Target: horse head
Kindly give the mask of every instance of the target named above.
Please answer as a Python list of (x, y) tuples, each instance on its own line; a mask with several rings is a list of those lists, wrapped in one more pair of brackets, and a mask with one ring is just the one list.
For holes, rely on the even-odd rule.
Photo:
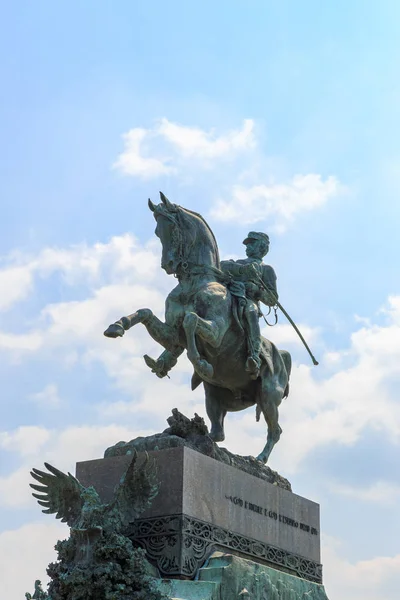
[(148, 205), (157, 223), (155, 233), (162, 243), (162, 254), (161, 267), (169, 274), (179, 274), (183, 271), (187, 271), (191, 264), (196, 265), (210, 265), (219, 268), (219, 256), (217, 244), (214, 235), (205, 220), (198, 214), (170, 202), (162, 192), (160, 192), (161, 204), (155, 205), (149, 198)]

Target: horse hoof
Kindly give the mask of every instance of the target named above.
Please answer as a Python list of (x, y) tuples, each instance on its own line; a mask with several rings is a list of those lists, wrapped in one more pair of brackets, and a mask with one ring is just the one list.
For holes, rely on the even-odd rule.
[(263, 463), (264, 464), (268, 463), (267, 462), (267, 459), (262, 453), (260, 454), (256, 457), (256, 461), (257, 460)]
[(125, 332), (124, 328), (120, 325), (116, 323), (113, 324), (112, 324), (104, 331), (104, 335), (107, 337), (112, 338), (122, 337), (123, 336)]
[(196, 370), (199, 375), (203, 378), (212, 378), (214, 373), (214, 370), (211, 364), (204, 360), (200, 360), (198, 363)]
[(225, 435), (223, 431), (221, 430), (216, 431), (218, 432), (213, 432), (213, 430), (212, 429), (209, 435), (211, 439), (215, 442), (221, 442), (225, 440)]

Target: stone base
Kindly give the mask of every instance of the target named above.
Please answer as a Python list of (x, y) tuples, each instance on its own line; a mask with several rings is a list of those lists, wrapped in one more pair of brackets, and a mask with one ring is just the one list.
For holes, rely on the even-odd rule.
[[(165, 577), (194, 577), (199, 569), (214, 550), (223, 550), (245, 556), (290, 574), (318, 583), (322, 583), (322, 568), (320, 564), (319, 505), (289, 491), (184, 446), (149, 452), (150, 457), (155, 461), (160, 483), (159, 493), (148, 510), (132, 524), (131, 539), (146, 549), (148, 557)], [(109, 502), (113, 497), (115, 488), (133, 457), (125, 455), (85, 462), (77, 464), (77, 477), (83, 485), (95, 487), (103, 502)], [(137, 460), (145, 460), (142, 452)]]
[(169, 580), (157, 580), (157, 588), (174, 600), (328, 600), (324, 587), (320, 584), (314, 583), (240, 557), (219, 552), (215, 552), (204, 567), (199, 570), (196, 581)]

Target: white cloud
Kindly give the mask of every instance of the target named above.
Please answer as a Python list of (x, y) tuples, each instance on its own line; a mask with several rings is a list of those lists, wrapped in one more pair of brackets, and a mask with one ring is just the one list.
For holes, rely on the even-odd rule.
[(309, 174), (307, 175), (296, 175), (288, 184), (255, 185), (248, 187), (237, 185), (233, 187), (231, 200), (219, 199), (211, 210), (211, 215), (217, 220), (229, 222), (239, 221), (244, 224), (251, 224), (263, 221), (270, 217), (276, 217), (276, 229), (281, 232), (285, 230), (288, 224), (299, 213), (315, 209), (323, 205), (331, 198), (339, 194), (343, 189), (336, 178), (331, 176), (324, 180), (318, 174)]
[(37, 351), (42, 345), (42, 337), (40, 332), (34, 331), (25, 334), (5, 333), (0, 331), (0, 349), (16, 352), (18, 353), (26, 351), (31, 352)]
[[(219, 133), (214, 129), (207, 130), (194, 126), (186, 126), (162, 118), (150, 128), (133, 128), (123, 135), (124, 149), (112, 166), (123, 174), (146, 179), (172, 175), (179, 176), (182, 181), (201, 176), (204, 169), (215, 172), (218, 186), (211, 200), (211, 216), (222, 222), (239, 222), (249, 225), (273, 218), (273, 228), (278, 232), (283, 232), (294, 218), (307, 211), (316, 210), (345, 190), (336, 177), (330, 176), (325, 179), (319, 174), (297, 174), (289, 181), (275, 181), (272, 173), (267, 184), (265, 180), (265, 172), (271, 172), (271, 160), (262, 152), (256, 136), (254, 119), (244, 119), (241, 128)], [(231, 191), (221, 194), (222, 189)], [(227, 169), (226, 161), (231, 163)], [(221, 161), (225, 162), (221, 170)]]
[(13, 452), (16, 452), (22, 456), (29, 456), (37, 454), (50, 438), (50, 433), (46, 428), (38, 426), (22, 426), (11, 432), (6, 431), (0, 432), (0, 448)]
[[(97, 244), (92, 247), (82, 246), (65, 249), (45, 249), (35, 257), (28, 257), (24, 260), (32, 270), (43, 277), (58, 271), (65, 276), (65, 281), (72, 289), (86, 280), (87, 295), (85, 299), (66, 302), (54, 302), (44, 307), (34, 323), (35, 329), (26, 333), (0, 333), (0, 347), (3, 351), (3, 357), (10, 361), (21, 360), (30, 352), (38, 360), (51, 364), (56, 359), (58, 366), (73, 370), (78, 361), (81, 366), (88, 366), (94, 362), (99, 363), (114, 382), (117, 388), (130, 394), (135, 389), (135, 397), (148, 385), (152, 385), (155, 377), (144, 363), (142, 355), (146, 352), (157, 357), (163, 349), (152, 340), (142, 325), (137, 326), (122, 339), (111, 340), (104, 337), (103, 332), (109, 324), (139, 308), (150, 307), (158, 316), (163, 317), (165, 298), (173, 281), (161, 272), (154, 244), (139, 246), (131, 236), (121, 236), (112, 240), (107, 244)], [(28, 401), (54, 406), (59, 405), (57, 385), (54, 380), (42, 390), (28, 397)], [(117, 283), (102, 284), (106, 280)], [(23, 256), (18, 259), (23, 262)]]
[[(288, 345), (293, 346), (299, 346), (303, 347), (303, 344), (300, 338), (291, 324), (287, 323), (279, 323), (271, 329), (271, 328), (267, 326), (263, 327), (261, 331), (262, 335), (268, 338), (273, 338), (273, 342), (280, 348), (284, 348)], [(320, 335), (320, 328), (313, 328), (304, 324), (298, 324), (297, 326), (309, 346), (319, 341)], [(272, 323), (275, 321), (273, 315), (266, 315), (267, 320)], [(263, 325), (263, 320), (261, 320), (259, 324)], [(279, 315), (282, 319), (285, 318)]]
[(254, 126), (254, 121), (250, 119), (245, 119), (241, 130), (232, 130), (223, 135), (218, 136), (214, 129), (208, 132), (196, 127), (187, 127), (173, 123), (164, 118), (160, 121), (157, 132), (167, 140), (185, 157), (212, 159), (228, 156), (238, 152), (251, 149), (255, 147)]
[(195, 126), (186, 126), (162, 118), (151, 128), (133, 128), (123, 136), (125, 147), (112, 166), (123, 174), (148, 179), (168, 175), (177, 175), (187, 178), (189, 173), (198, 174), (205, 168), (219, 173), (221, 169), (221, 161), (232, 161), (240, 156), (240, 163), (228, 170), (221, 180), (230, 186), (236, 182), (231, 189), (230, 198), (224, 197), (217, 190), (217, 197), (213, 202), (210, 214), (217, 220), (228, 222), (240, 222), (248, 225), (259, 222), (271, 217), (275, 219), (274, 227), (277, 232), (282, 232), (295, 217), (303, 212), (317, 209), (346, 189), (332, 175), (324, 179), (318, 174), (297, 174), (288, 182), (280, 182), (264, 183), (267, 157), (263, 155), (258, 145), (255, 133), (255, 122), (251, 119), (245, 119), (240, 129), (217, 133), (215, 129), (205, 130)]
[[(44, 307), (34, 323), (34, 328), (20, 332), (0, 331), (0, 350), (6, 351), (12, 360), (20, 360), (25, 353), (50, 352), (53, 347), (63, 347), (69, 351), (69, 361), (73, 355), (75, 362), (78, 357), (74, 353), (76, 344), (88, 342), (89, 338), (98, 347), (104, 346), (105, 338), (101, 335), (107, 325), (124, 314), (128, 314), (139, 308), (149, 306), (159, 314), (163, 312), (164, 299), (170, 286), (167, 276), (160, 272), (159, 263), (159, 247), (152, 241), (142, 247), (134, 238), (128, 234), (112, 238), (107, 244), (96, 243), (92, 246), (82, 245), (64, 249), (47, 248), (39, 252), (37, 256), (21, 255), (8, 257), (8, 262), (18, 261), (18, 272), (28, 273), (31, 288), (56, 272), (61, 274), (67, 286), (86, 285), (88, 297), (83, 301), (55, 302)], [(15, 269), (13, 265), (8, 265), (0, 274), (11, 272)], [(23, 298), (21, 294), (13, 297), (14, 302)], [(6, 308), (12, 308), (11, 296)], [(138, 303), (136, 307), (131, 305), (132, 299)], [(132, 346), (128, 341), (123, 347)], [(157, 279), (157, 290), (153, 289)], [(23, 325), (23, 320), (19, 319), (19, 325)]]
[(75, 468), (75, 463), (78, 461), (90, 460), (103, 457), (105, 449), (121, 440), (128, 440), (141, 435), (151, 435), (149, 429), (139, 428), (134, 425), (118, 425), (112, 424), (101, 426), (91, 426), (69, 427), (59, 431), (56, 430), (52, 432), (52, 443), (47, 446), (44, 453), (41, 453), (42, 458), (48, 462), (53, 462), (61, 468), (70, 470)]
[(0, 300), (0, 311), (4, 311), (17, 302), (25, 298), (29, 293), (32, 287), (32, 275), (29, 269), (17, 266), (0, 270), (0, 287), (1, 291)]
[[(131, 401), (120, 401), (104, 404), (100, 407), (99, 412), (103, 417), (117, 420), (127, 418), (139, 413), (152, 415), (153, 424), (155, 419), (162, 430), (167, 427), (166, 419), (171, 413), (171, 409), (176, 407), (183, 413), (192, 417), (195, 412), (204, 414), (204, 391), (202, 386), (191, 392), (189, 381), (194, 369), (184, 353), (180, 358), (178, 364), (171, 372), (169, 380), (164, 379), (160, 380), (152, 373), (140, 358), (135, 365), (135, 371), (137, 375), (133, 380), (131, 368), (129, 372), (122, 370), (115, 372), (118, 387), (133, 396)], [(114, 375), (111, 364), (106, 364), (110, 375)]]
[(254, 122), (249, 119), (244, 120), (242, 128), (219, 135), (214, 130), (205, 131), (197, 127), (191, 127), (178, 124), (163, 118), (151, 129), (136, 128), (132, 129), (123, 135), (125, 148), (112, 166), (124, 174), (148, 179), (166, 175), (179, 173), (188, 160), (195, 161), (199, 164), (207, 164), (210, 160), (231, 158), (239, 153), (250, 150), (255, 147)]
[(127, 175), (136, 176), (147, 179), (173, 173), (175, 169), (167, 164), (171, 159), (167, 157), (157, 158), (143, 156), (142, 153), (152, 153), (146, 147), (150, 139), (154, 137), (155, 132), (141, 128), (135, 128), (130, 130), (122, 136), (124, 141), (125, 147), (124, 152), (119, 155), (112, 167)]
[[(31, 494), (32, 491), (29, 487), (29, 483), (34, 483), (33, 479), (30, 476), (30, 468), (32, 467), (27, 464), (5, 477), (0, 477), (0, 507), (8, 507), (13, 509), (30, 507), (34, 509), (35, 501)], [(43, 464), (39, 464), (37, 468), (43, 468)]]
[(96, 284), (106, 276), (109, 282), (122, 282), (133, 279), (139, 274), (147, 274), (150, 279), (154, 276), (155, 269), (159, 262), (159, 243), (153, 239), (146, 245), (141, 245), (135, 237), (127, 233), (122, 235), (113, 237), (106, 243), (96, 243), (92, 245), (82, 244), (72, 246), (68, 248), (45, 248), (35, 257), (20, 256), (19, 261), (43, 278), (50, 276), (53, 272), (59, 272), (63, 275), (65, 283), (69, 285), (75, 285), (79, 283)]
[(46, 572), (46, 566), (57, 558), (54, 546), (58, 539), (65, 539), (68, 535), (68, 528), (64, 525), (49, 519), (48, 523), (35, 522), (27, 524), (17, 529), (5, 531), (0, 534), (0, 576), (2, 596), (8, 600), (20, 600), (25, 597), (26, 592), (33, 594), (35, 580), (40, 579), (45, 590), (48, 579)]
[(57, 385), (53, 384), (48, 384), (43, 390), (30, 395), (29, 399), (36, 404), (42, 407), (49, 408), (58, 408), (61, 404), (61, 400), (59, 396), (58, 389)]
[(336, 539), (323, 536), (322, 541), (322, 558), (324, 566), (324, 583), (328, 598), (344, 600), (392, 600), (398, 596), (398, 590), (400, 586), (400, 554), (395, 556), (378, 556), (370, 559), (353, 562), (346, 560), (341, 542)]
[(387, 506), (392, 505), (398, 502), (400, 498), (400, 486), (396, 484), (386, 481), (376, 481), (372, 485), (365, 487), (344, 485), (340, 483), (331, 483), (330, 486), (332, 492), (352, 498), (363, 501)]
[(140, 435), (150, 435), (150, 430), (114, 425), (92, 426), (70, 427), (63, 429), (47, 429), (40, 427), (21, 427), (14, 431), (0, 433), (0, 447), (22, 458), (19, 467), (8, 475), (0, 478), (0, 506), (19, 508), (31, 507), (40, 510), (30, 492), (29, 483), (33, 482), (30, 473), (32, 467), (43, 469), (43, 463), (47, 462), (66, 472), (75, 472), (75, 462), (85, 460), (90, 460), (103, 457), (106, 448), (122, 440), (127, 441)]

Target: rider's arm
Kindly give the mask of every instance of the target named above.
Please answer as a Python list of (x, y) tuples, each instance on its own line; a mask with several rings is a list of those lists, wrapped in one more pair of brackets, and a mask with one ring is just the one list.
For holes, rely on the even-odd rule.
[(228, 273), (231, 277), (236, 278), (236, 279), (241, 277), (242, 265), (242, 261), (237, 261), (231, 259), (227, 260), (221, 261), (221, 269), (224, 273)]
[(232, 259), (227, 259), (229, 260), (222, 260), (220, 263), (222, 271), (223, 270), (228, 270), (228, 271), (232, 268), (233, 268), (236, 262)]
[(277, 278), (274, 269), (268, 265), (264, 265), (262, 278), (265, 285), (271, 292), (266, 291), (265, 289), (260, 286), (259, 299), (261, 302), (268, 306), (274, 306), (278, 299), (277, 285), (276, 284)]

